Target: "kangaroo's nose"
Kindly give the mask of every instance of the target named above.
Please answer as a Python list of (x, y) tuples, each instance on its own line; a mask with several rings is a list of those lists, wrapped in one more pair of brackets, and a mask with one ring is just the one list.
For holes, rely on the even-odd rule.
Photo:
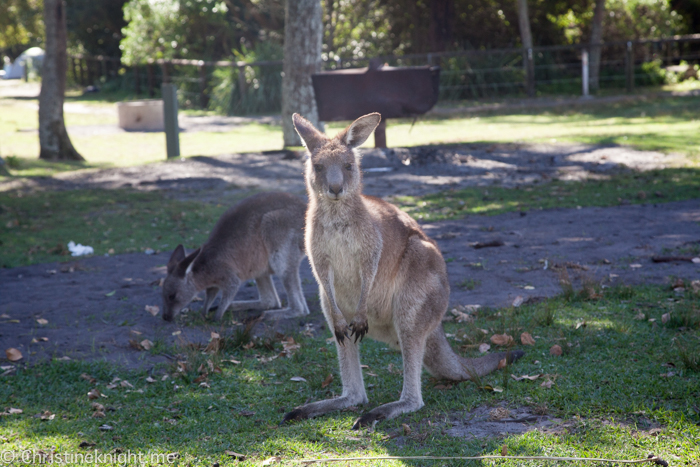
[(329, 191), (333, 194), (337, 196), (338, 195), (342, 192), (342, 184), (340, 183), (336, 184), (329, 184)]

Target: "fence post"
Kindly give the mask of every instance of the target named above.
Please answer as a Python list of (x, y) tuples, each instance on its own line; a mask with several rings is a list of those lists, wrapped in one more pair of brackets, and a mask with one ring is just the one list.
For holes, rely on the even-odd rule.
[(155, 81), (154, 72), (152, 63), (149, 62), (147, 66), (147, 71), (148, 91), (149, 97), (153, 98), (155, 95), (154, 83)]
[(626, 45), (625, 57), (626, 79), (626, 88), (627, 92), (632, 92), (634, 88), (634, 59), (632, 46), (632, 42), (628, 41)]
[(582, 91), (583, 97), (589, 97), (589, 54), (587, 49), (582, 49), (582, 57), (581, 61), (582, 65)]
[(71, 67), (73, 79), (76, 84), (78, 84), (78, 76), (76, 64), (76, 59), (72, 57), (71, 58)]
[(534, 56), (532, 48), (527, 48), (524, 52), (524, 59), (526, 71), (526, 90), (528, 97), (535, 97), (535, 87), (534, 64)]
[(240, 96), (239, 105), (242, 109), (244, 98), (247, 90), (247, 83), (245, 77), (245, 66), (238, 66), (238, 84)]
[(163, 61), (162, 66), (162, 84), (170, 83), (170, 78), (168, 72), (168, 63), (165, 61)]
[(135, 86), (134, 90), (136, 95), (138, 96), (141, 92), (140, 73), (138, 63), (133, 66), (134, 80), (134, 84)]
[(79, 81), (80, 86), (85, 86), (85, 81), (86, 83), (85, 77), (86, 73), (85, 72), (84, 61), (82, 58), (78, 59), (79, 71), (79, 77), (80, 83)]
[(177, 90), (175, 85), (170, 83), (162, 83), (161, 90), (163, 99), (164, 121), (164, 125), (166, 140), (166, 150), (168, 159), (179, 157), (180, 153), (179, 142), (178, 108), (177, 95)]
[(208, 105), (208, 99), (206, 93), (206, 86), (207, 82), (206, 75), (206, 67), (203, 62), (200, 62), (199, 69), (199, 101), (201, 109), (206, 109)]

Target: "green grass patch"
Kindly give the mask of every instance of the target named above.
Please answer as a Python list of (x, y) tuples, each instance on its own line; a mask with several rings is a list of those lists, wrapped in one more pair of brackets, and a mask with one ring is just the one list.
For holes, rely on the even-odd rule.
[[(335, 348), (325, 340), (329, 333), (316, 338), (294, 335), (301, 347), (290, 357), (273, 358), (283, 349), (279, 336), (262, 337), (249, 349), (233, 346), (219, 355), (205, 355), (191, 345), (169, 350), (181, 362), (140, 371), (127, 371), (109, 364), (55, 361), (28, 368), (19, 365), (15, 373), (1, 378), (0, 407), (21, 409), (24, 413), (2, 416), (0, 427), (0, 452), (40, 451), (63, 455), (89, 452), (176, 455), (174, 465), (256, 465), (270, 456), (281, 456), (285, 465), (302, 458), (348, 456), (401, 455), (465, 456), (498, 453), (504, 444), (510, 455), (542, 455), (641, 459), (654, 452), (674, 465), (697, 465), (700, 461), (700, 372), (686, 365), (683, 356), (700, 352), (699, 330), (671, 321), (662, 324), (662, 315), (700, 309), (700, 300), (687, 292), (682, 297), (665, 287), (605, 289), (592, 300), (579, 293), (568, 299), (562, 297), (516, 309), (478, 310), (474, 324), (446, 324), (452, 346), (469, 355), (478, 356), (475, 346), (493, 334), (507, 332), (518, 340), (524, 330), (536, 337), (536, 345), (526, 347), (526, 356), (514, 365), (483, 378), (482, 383), (503, 389), (503, 393), (480, 391), (469, 381), (447, 387), (423, 374), (423, 410), (379, 423), (374, 430), (351, 431), (353, 420), (368, 407), (328, 415), (279, 428), (283, 413), (302, 403), (331, 397), (341, 392)], [(453, 438), (446, 433), (452, 419), (463, 419), (466, 412), (480, 406), (505, 403), (512, 408), (523, 406), (563, 420), (557, 433), (532, 432), (488, 439)], [(370, 407), (396, 400), (402, 384), (400, 354), (366, 338), (361, 349)], [(104, 396), (94, 401), (104, 405), (104, 418), (95, 418), (87, 392), (96, 387)], [(545, 375), (534, 381), (514, 381), (509, 374)], [(406, 465), (401, 460), (363, 463), (363, 465)], [(552, 320), (544, 326), (536, 317), (548, 309)], [(247, 455), (242, 463), (226, 454), (227, 450)], [(556, 344), (564, 350), (561, 356), (550, 355), (549, 348)], [(325, 388), (323, 383), (329, 373), (336, 378)], [(549, 389), (540, 385), (549, 379), (554, 383)], [(307, 382), (290, 381), (295, 376), (306, 378)], [(85, 373), (95, 378), (95, 382), (80, 376)], [(402, 423), (412, 428), (406, 436)], [(421, 462), (414, 465), (446, 465)], [(101, 425), (113, 428), (102, 432)]]
[[(512, 142), (575, 142), (624, 145), (642, 149), (679, 153), (689, 157), (683, 164), (700, 165), (700, 96), (648, 97), (629, 102), (605, 103), (600, 102), (546, 109), (504, 110), (465, 116), (428, 116), (417, 120), (390, 120), (387, 129), (387, 141), (390, 146), (403, 147), (441, 143)], [(44, 176), (61, 171), (87, 167), (128, 166), (166, 160), (164, 133), (131, 132), (92, 134), (76, 131), (70, 136), (74, 146), (87, 160), (85, 164), (71, 165), (42, 164), (35, 162), (39, 154), (37, 101), (32, 99), (6, 99), (0, 99), (0, 156), (16, 156), (21, 161), (12, 173), (17, 176)], [(281, 126), (273, 125), (246, 124), (224, 133), (180, 133), (181, 153), (183, 157), (281, 149), (283, 142)], [(118, 124), (114, 103), (98, 99), (97, 94), (85, 97), (68, 99), (65, 116), (67, 127)], [(347, 121), (327, 124), (328, 135), (334, 135), (344, 128)], [(371, 137), (365, 146), (369, 147), (374, 144)]]
[(700, 170), (693, 168), (667, 169), (617, 175), (604, 180), (572, 181), (554, 181), (549, 183), (513, 188), (506, 188), (495, 186), (450, 190), (423, 196), (397, 196), (392, 199), (405, 211), (418, 220), (433, 221), (457, 218), (472, 214), (483, 214), (492, 215), (515, 211), (526, 211), (535, 209), (568, 208), (591, 206), (603, 207), (630, 204), (658, 203), (700, 198)]
[(0, 267), (13, 267), (35, 263), (70, 260), (66, 246), (69, 241), (93, 247), (96, 255), (136, 252), (150, 248), (154, 250), (172, 250), (180, 242), (189, 249), (197, 247), (207, 239), (209, 231), (219, 217), (237, 199), (227, 200), (226, 204), (206, 204), (197, 202), (168, 199), (163, 192), (135, 192), (127, 190), (75, 190), (71, 191), (43, 192), (27, 195), (5, 192), (0, 194), (0, 246), (3, 252)]

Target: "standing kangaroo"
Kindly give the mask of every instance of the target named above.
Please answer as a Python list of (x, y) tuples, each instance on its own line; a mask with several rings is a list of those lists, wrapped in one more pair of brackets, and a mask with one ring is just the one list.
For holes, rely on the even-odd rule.
[[(289, 194), (272, 192), (255, 195), (242, 201), (225, 212), (214, 227), (207, 242), (189, 255), (185, 254), (184, 246), (180, 245), (174, 250), (167, 266), (168, 275), (163, 284), (163, 319), (170, 321), (189, 303), (199, 291), (206, 289), (206, 298), (201, 312), (205, 317), (220, 290), (222, 297), (216, 313), (216, 320), (220, 321), (228, 307), (232, 304), (234, 310), (266, 310), (263, 317), (286, 318), (307, 315), (309, 311), (302, 291), (298, 268), (304, 256), (303, 230), (306, 205), (301, 199)], [(254, 278), (259, 292), (259, 300), (233, 302), (241, 283)], [(280, 275), (288, 298), (288, 306), (283, 309), (270, 274)]]
[[(362, 194), (360, 157), (354, 149), (364, 143), (380, 122), (381, 115), (374, 113), (359, 118), (331, 140), (298, 114), (293, 115), (293, 122), (309, 153), (304, 170), (309, 201), (306, 219), (305, 244), (314, 275), (319, 284), (322, 310), (330, 328), (335, 334), (343, 391), (340, 397), (303, 405), (285, 415), (283, 422), (313, 417), (332, 411), (368, 402), (360, 364), (358, 341), (366, 334), (402, 352), (404, 381), (400, 399), (377, 407), (360, 417), (354, 424), (354, 429), (420, 409), (424, 405), (421, 394), (421, 372), (423, 365), (436, 379), (465, 380), (493, 372), (507, 355), (500, 353), (469, 360), (454, 353), (446, 339), (441, 322), (448, 306), (450, 291), (445, 262), (437, 246), (410, 216), (383, 200)], [(522, 351), (510, 352), (509, 361), (515, 361), (523, 355)]]

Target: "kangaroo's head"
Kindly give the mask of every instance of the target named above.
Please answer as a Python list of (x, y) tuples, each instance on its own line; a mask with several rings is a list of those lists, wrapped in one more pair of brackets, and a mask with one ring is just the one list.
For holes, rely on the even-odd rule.
[(197, 290), (193, 279), (191, 266), (194, 260), (199, 253), (200, 249), (196, 250), (189, 255), (186, 255), (183, 245), (178, 245), (172, 254), (167, 266), (167, 276), (163, 284), (162, 290), (163, 304), (163, 319), (167, 321), (172, 321), (180, 312), (185, 306), (189, 304), (196, 294)]
[(372, 113), (359, 118), (333, 138), (329, 138), (318, 130), (308, 121), (298, 114), (293, 114), (293, 123), (309, 153), (305, 168), (305, 174), (309, 195), (321, 200), (327, 200), (331, 202), (338, 202), (349, 196), (359, 194), (361, 189), (360, 155), (354, 150), (364, 143), (380, 122), (381, 118), (380, 113)]

